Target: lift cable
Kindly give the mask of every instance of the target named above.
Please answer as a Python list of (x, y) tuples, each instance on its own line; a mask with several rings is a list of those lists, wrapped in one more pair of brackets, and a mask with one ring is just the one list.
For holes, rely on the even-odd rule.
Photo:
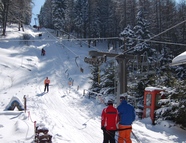
[[(176, 27), (186, 22), (186, 20), (183, 21), (165, 30), (160, 33), (155, 35), (152, 37), (148, 39), (145, 39), (142, 43), (148, 42), (153, 39), (163, 34)], [(135, 46), (127, 50), (122, 53), (123, 54), (125, 54), (134, 49), (135, 47)], [(118, 54), (119, 55), (117, 55), (114, 57), (110, 59), (110, 60), (114, 59), (122, 54)]]

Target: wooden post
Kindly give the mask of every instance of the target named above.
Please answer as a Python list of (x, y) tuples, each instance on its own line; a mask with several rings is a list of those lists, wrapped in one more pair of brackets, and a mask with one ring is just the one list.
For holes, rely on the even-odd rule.
[(98, 84), (100, 84), (100, 69), (98, 65)]
[(24, 100), (24, 106), (25, 114), (27, 109), (26, 102), (26, 96), (25, 94), (23, 98)]
[(118, 70), (118, 75), (119, 73), (118, 77), (118, 81), (117, 94), (117, 105), (121, 104), (120, 103), (119, 97), (121, 93), (122, 94), (126, 92), (127, 92), (127, 74), (126, 63), (126, 59), (121, 59), (119, 58), (117, 59), (118, 63), (118, 67), (119, 65)]
[(35, 141), (37, 143), (38, 141), (37, 136), (37, 132), (36, 121), (34, 121), (34, 129)]
[(127, 92), (127, 74), (126, 63), (126, 59), (120, 59), (118, 60), (119, 68), (119, 72), (118, 70), (119, 77), (118, 75), (119, 79), (118, 82), (119, 80), (119, 87), (120, 87), (118, 91), (116, 91), (120, 93), (118, 94), (121, 94)]
[(85, 96), (85, 88), (83, 91), (83, 96)]

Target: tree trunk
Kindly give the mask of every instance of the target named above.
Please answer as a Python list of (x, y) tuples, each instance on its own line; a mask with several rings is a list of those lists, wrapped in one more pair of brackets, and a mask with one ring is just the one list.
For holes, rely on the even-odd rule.
[(2, 27), (3, 31), (2, 35), (5, 36), (6, 34), (6, 27), (8, 14), (9, 2), (9, 0), (3, 0), (2, 2), (4, 6), (4, 8), (2, 14), (2, 24), (3, 22), (2, 26), (3, 28)]

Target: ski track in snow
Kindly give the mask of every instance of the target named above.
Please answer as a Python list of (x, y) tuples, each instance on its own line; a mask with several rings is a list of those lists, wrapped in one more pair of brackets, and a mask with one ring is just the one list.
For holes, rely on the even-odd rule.
[[(91, 135), (87, 130), (87, 126), (83, 124), (84, 118), (90, 119), (86, 114), (82, 113), (79, 109), (75, 110), (69, 106), (68, 102), (71, 97), (71, 93), (74, 97), (73, 98), (81, 98), (82, 95), (79, 95), (76, 97), (75, 93), (73, 93), (73, 88), (71, 89), (66, 85), (61, 85), (59, 80), (65, 80), (68, 85), (68, 76), (64, 73), (65, 69), (71, 68), (72, 64), (74, 64), (74, 58), (68, 58), (74, 56), (67, 52), (65, 48), (60, 48), (54, 45), (60, 43), (54, 43), (51, 47), (49, 44), (48, 51), (50, 47), (53, 56), (47, 57), (47, 51), (45, 57), (41, 57), (39, 65), (44, 63), (48, 63), (51, 70), (47, 71), (41, 76), (39, 71), (43, 71), (42, 67), (38, 67), (38, 77), (36, 77), (38, 82), (37, 95), (39, 96), (32, 97), (28, 100), (31, 100), (33, 105), (32, 108), (35, 107), (35, 111), (31, 114), (35, 114), (34, 116), (46, 123), (53, 136), (53, 141), (56, 143), (61, 141), (64, 142), (71, 142), (75, 143), (76, 142), (87, 143), (86, 139), (87, 137), (91, 138), (96, 142), (100, 141), (99, 136), (95, 141), (96, 137)], [(51, 84), (49, 88), (49, 93), (42, 93), (44, 87), (43, 82), (40, 76), (42, 77), (48, 76), (51, 81)], [(67, 58), (70, 62), (63, 64), (64, 58)], [(93, 122), (94, 124), (90, 124), (92, 129), (96, 125), (101, 126), (98, 124)], [(75, 118), (80, 115), (77, 114), (82, 114), (82, 118)], [(72, 134), (68, 134), (68, 132), (72, 132)], [(65, 50), (66, 55), (63, 54)], [(58, 79), (61, 77), (62, 75), (62, 79)], [(61, 86), (64, 87), (61, 90)], [(101, 135), (103, 133), (100, 131)], [(52, 61), (52, 64), (49, 63)], [(60, 68), (60, 70), (58, 69), (55, 68)], [(81, 132), (82, 134), (78, 133)], [(63, 118), (63, 120), (60, 119)]]

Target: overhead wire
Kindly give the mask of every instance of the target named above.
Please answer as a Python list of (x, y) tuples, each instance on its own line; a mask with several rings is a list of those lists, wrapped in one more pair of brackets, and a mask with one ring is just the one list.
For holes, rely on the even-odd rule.
[[(63, 30), (63, 32), (71, 36), (71, 37), (75, 37), (74, 38), (70, 38), (67, 40), (74, 41), (72, 40), (81, 41), (94, 40), (101, 40), (112, 39), (116, 39), (119, 37), (113, 37), (103, 38), (97, 37), (99, 38), (78, 38), (71, 34)], [(96, 48), (97, 47), (90, 45), (92, 44), (88, 44), (87, 42), (84, 42), (85, 44), (99, 51), (102, 51), (100, 49)], [(61, 40), (65, 40), (67, 39), (63, 39)]]
[[(111, 40), (116, 39), (124, 40), (120, 38), (122, 37), (105, 37), (99, 38), (99, 37), (97, 38), (75, 38), (77, 39), (72, 38), (64, 39), (66, 38), (59, 39), (61, 38), (51, 39), (46, 39), (48, 40), (44, 39), (24, 40), (23, 39), (17, 40), (13, 40), (4, 38), (0, 38), (0, 40), (4, 40), (15, 41), (47, 41), (45, 42), (50, 41), (48, 42), (53, 41), (57, 41), (55, 40), (62, 41), (80, 41), (95, 40), (106, 40), (113, 39)], [(154, 43), (167, 44), (173, 45), (186, 46), (186, 44), (179, 43), (167, 42), (163, 41), (149, 40), (152, 38), (148, 39), (144, 39), (130, 38), (131, 39), (141, 41)], [(99, 51), (101, 51), (100, 49), (96, 48), (95, 47), (90, 45), (92, 47)]]
[[(44, 29), (51, 35), (52, 35), (52, 38), (53, 36), (55, 40), (56, 39), (55, 41), (58, 41), (62, 46), (73, 54), (75, 55), (75, 62), (77, 66), (78, 67), (79, 67), (81, 72), (83, 73), (84, 69), (80, 66), (79, 66), (77, 62), (77, 58), (78, 58), (84, 62), (84, 59), (83, 59), (77, 54), (69, 48), (63, 43), (62, 42), (63, 39), (59, 38), (58, 38), (51, 34), (48, 30)], [(64, 30), (63, 32), (67, 34)], [(68, 40), (69, 40), (69, 39), (68, 38)]]
[[(163, 34), (176, 27), (186, 22), (186, 20), (185, 20), (181, 22), (163, 31), (158, 34), (157, 34), (152, 37), (148, 39), (144, 39), (144, 41), (142, 43), (148, 42), (157, 37)], [(127, 53), (133, 49), (135, 48), (135, 46), (123, 52), (122, 54), (126, 54)], [(110, 60), (114, 59), (121, 55), (121, 54), (120, 54), (116, 55), (116, 56), (111, 58)]]
[[(32, 40), (34, 39), (30, 40), (26, 40), (22, 39), (16, 40), (17, 39), (11, 40), (13, 39), (0, 38), (0, 40), (4, 40), (15, 41), (56, 41), (56, 39), (58, 40), (65, 41), (80, 41), (95, 40), (109, 40), (118, 39), (121, 37), (101, 37), (103, 38), (97, 37), (99, 38), (65, 38), (67, 39), (64, 38), (49, 39), (45, 40), (47, 39), (36, 39)], [(94, 46), (90, 45), (90, 46), (96, 48)], [(86, 42), (85, 43), (88, 45)], [(99, 48), (98, 50), (100, 50)]]
[[(44, 39), (40, 39), (28, 40), (21, 40), (23, 39), (18, 40), (14, 40), (2, 38), (0, 38), (0, 40), (4, 40), (15, 41), (44, 41), (48, 42), (47, 41), (49, 42), (58, 40), (59, 41), (80, 41), (95, 40), (106, 40), (113, 39), (111, 40), (116, 39), (124, 40), (120, 38), (122, 37), (103, 37), (101, 38), (76, 38), (78, 39), (71, 38), (67, 39), (63, 38), (63, 39), (58, 38), (54, 39), (46, 39), (48, 40)], [(150, 40), (147, 41), (147, 39), (139, 39), (135, 38), (131, 38), (129, 39), (135, 40), (147, 42), (154, 43), (164, 44), (175, 45), (182, 46), (186, 46), (186, 44), (178, 43), (168, 42), (164, 41)], [(90, 45), (91, 47), (99, 51), (101, 51), (101, 50), (95, 47)]]
[(61, 44), (67, 49), (76, 56), (79, 56), (77, 54), (68, 48), (67, 47), (66, 45), (65, 47), (65, 45), (61, 43), (61, 39), (59, 38), (57, 38), (53, 35), (45, 28), (45, 29), (47, 32), (48, 33), (56, 40), (51, 40), (54, 41), (59, 41), (60, 43)]
[[(63, 32), (75, 38), (69, 38), (65, 39), (65, 38), (60, 39), (62, 38), (57, 38), (54, 36), (51, 33), (46, 30), (51, 36), (55, 38), (53, 39), (37, 39), (39, 40), (34, 39), (30, 40), (25, 40), (28, 41), (56, 41), (56, 40), (61, 42), (62, 41), (67, 41), (65, 40), (72, 41), (79, 41), (96, 40), (109, 40), (118, 39), (122, 40), (121, 37), (105, 37), (99, 38), (101, 37), (95, 38), (78, 38), (71, 34), (70, 34), (67, 32), (63, 30)], [(130, 38), (131, 39), (140, 41), (144, 41), (142, 43), (148, 42), (155, 43), (167, 44), (174, 45), (182, 46), (186, 46), (186, 44), (178, 43), (167, 42), (161, 41), (151, 40), (161, 35), (178, 26), (186, 22), (186, 20), (185, 20), (181, 22), (161, 32), (148, 39), (144, 39)], [(114, 59), (121, 55), (125, 54), (135, 48), (135, 46), (127, 50), (122, 53), (119, 54), (114, 57), (113, 56), (110, 60)], [(80, 58), (80, 56), (73, 51), (68, 48), (63, 43), (63, 46), (75, 55)], [(18, 41), (26, 41), (21, 39), (19, 40), (12, 40), (4, 38), (0, 38), (0, 40)], [(100, 51), (102, 52), (103, 51), (99, 49), (94, 46), (90, 45), (88, 46), (90, 46), (95, 49), (95, 50)], [(88, 45), (87, 41), (86, 43), (85, 41), (84, 43)]]
[[(150, 40), (147, 42), (154, 43), (164, 44), (171, 45), (184, 46), (186, 46), (186, 44), (178, 43), (169, 42), (159, 41), (154, 40)], [(131, 38), (129, 39), (141, 41), (145, 41), (145, 39), (144, 39)]]
[[(77, 54), (66, 46), (66, 45), (61, 42), (65, 40), (72, 41), (74, 40), (75, 41), (80, 41), (83, 39), (81, 38), (77, 38), (71, 34), (70, 34), (63, 30), (62, 32), (64, 32), (66, 34), (70, 35), (71, 37), (75, 37), (70, 39), (70, 38), (65, 39), (61, 38), (57, 38), (48, 31), (48, 29), (47, 31), (45, 27), (45, 29), (50, 35), (52, 35), (52, 38), (53, 36), (55, 40), (49, 40), (52, 41), (56, 41), (56, 40), (60, 42), (61, 46), (62, 45), (68, 50), (76, 56), (77, 59), (77, 57), (80, 58), (84, 63), (84, 59), (81, 58), (80, 55)], [(84, 40), (90, 39), (88, 40), (92, 39), (93, 40), (94, 39), (95, 41), (95, 38), (84, 38)], [(49, 41), (47, 40), (42, 40), (45, 41)], [(94, 47), (90, 45), (91, 47), (96, 48)], [(96, 50), (99, 50), (97, 47)], [(88, 45), (87, 42), (86, 44)]]

